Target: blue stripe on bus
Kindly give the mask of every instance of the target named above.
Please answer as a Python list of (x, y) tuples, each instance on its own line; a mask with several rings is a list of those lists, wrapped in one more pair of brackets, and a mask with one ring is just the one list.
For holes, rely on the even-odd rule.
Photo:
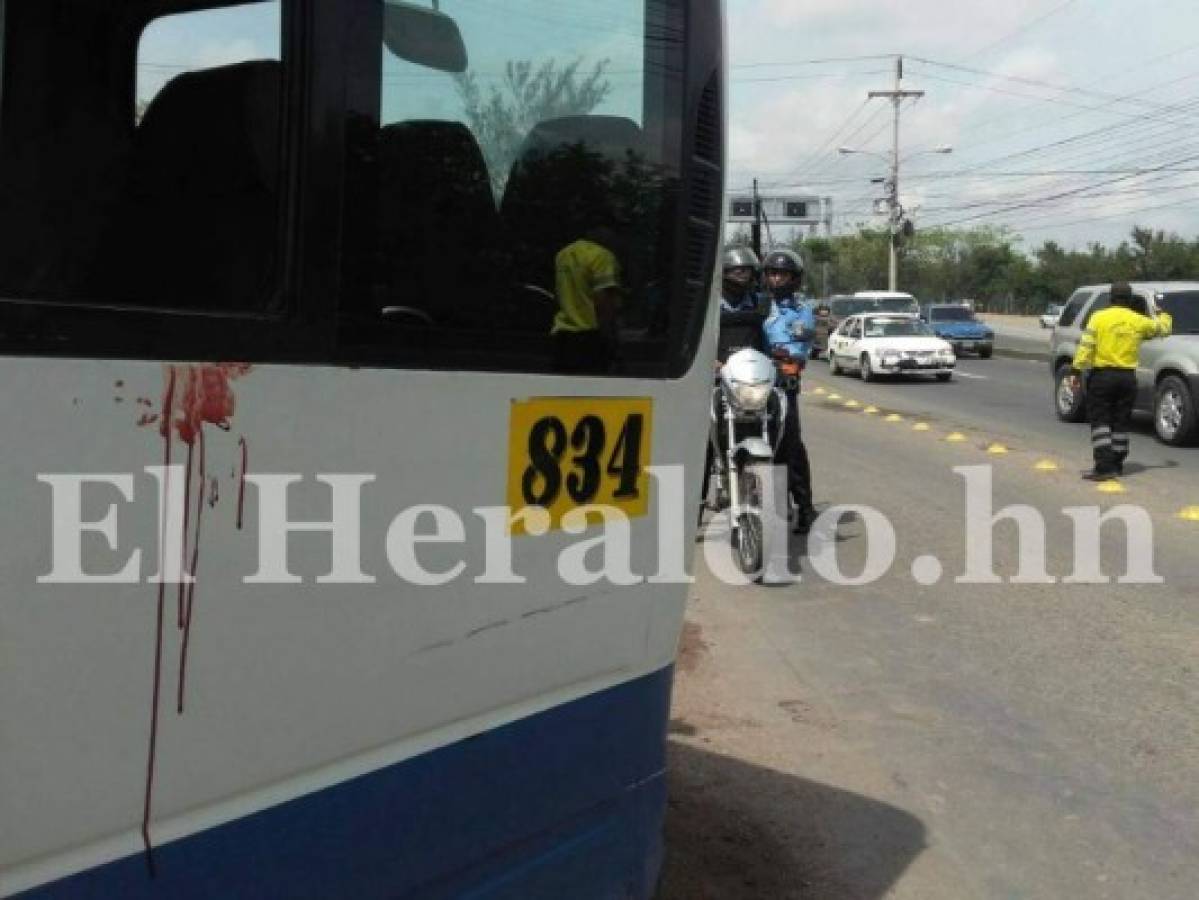
[(652, 895), (661, 859), (661, 825), (665, 806), (664, 749), (672, 670), (666, 669), (156, 848), (156, 877), (150, 879), (143, 856), (135, 855), (46, 884), (20, 895), (24, 898), (172, 898), (308, 898), (459, 897), (482, 898), (646, 898)]

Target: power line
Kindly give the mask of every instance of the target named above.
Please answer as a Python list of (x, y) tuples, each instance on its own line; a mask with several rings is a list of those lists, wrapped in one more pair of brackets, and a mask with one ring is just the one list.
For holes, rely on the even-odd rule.
[(1114, 102), (1134, 103), (1159, 110), (1170, 110), (1169, 106), (1150, 101), (1134, 100), (1121, 96), (1068, 85), (1059, 85), (1035, 79), (992, 72), (952, 63), (947, 63), (913, 55), (912, 60), (926, 64), (990, 78), (994, 78), (1062, 93), (1071, 93)]
[(971, 54), (973, 58), (981, 56), (998, 46), (1032, 29), (1053, 16), (1074, 4), (1077, 0), (1065, 0), (1065, 1), (1032, 21), (997, 39)]
[[(1118, 192), (1110, 190), (1105, 192), (1103, 188), (1109, 184), (1138, 180), (1138, 188), (1144, 188), (1158, 181), (1176, 179), (1184, 176), (1175, 171), (1164, 170), (1160, 172), (1138, 172), (1105, 181), (1041, 186), (1027, 191), (983, 198), (972, 202), (960, 204), (944, 204), (936, 209), (942, 216), (956, 214), (973, 213), (976, 218), (1009, 216), (1015, 210), (1038, 210), (1043, 213), (1048, 208), (1074, 205), (1081, 201)], [(1169, 190), (1169, 185), (1157, 185), (1156, 190)]]
[(849, 77), (871, 76), (884, 73), (888, 70), (870, 70), (862, 71), (827, 73), (821, 73), (753, 78), (736, 78), (730, 79), (730, 83), (761, 83), (784, 82), (803, 80), (836, 79), (842, 79)]
[[(779, 180), (797, 179), (805, 170), (809, 170), (813, 165), (818, 163), (821, 157), (827, 150), (838, 142), (842, 134), (869, 105), (868, 98), (852, 111), (849, 116), (838, 125), (824, 142), (819, 145), (815, 151), (805, 156), (797, 168), (791, 170)], [(775, 182), (764, 186), (769, 187), (777, 187), (779, 183)], [(867, 118), (867, 123), (874, 117)]]
[[(1149, 170), (1142, 167), (1137, 168), (1067, 169), (1032, 171), (986, 172), (986, 178), (1039, 178), (1086, 175), (1131, 174), (1146, 174)], [(782, 188), (825, 187), (861, 183), (862, 176), (807, 180), (801, 182), (773, 183), (771, 187)], [(906, 181), (943, 180), (966, 177), (975, 178), (980, 177), (975, 175), (960, 175), (950, 172), (927, 172), (904, 176)], [(1174, 173), (1190, 173), (1199, 172), (1199, 167), (1183, 167), (1163, 170)], [(750, 190), (749, 186), (728, 189), (731, 191), (742, 192)]]
[[(1109, 137), (1114, 132), (1130, 127), (1134, 124), (1143, 124), (1144, 117), (1137, 117), (1137, 121), (1131, 121), (1114, 125), (1107, 125), (1030, 148), (998, 156), (973, 165), (965, 169), (958, 170), (959, 173), (976, 172), (992, 164), (1035, 155), (1039, 155), (1049, 150), (1065, 146), (1093, 138), (1098, 135)], [(1198, 100), (1190, 105), (1199, 105)]]
[(886, 60), (894, 59), (895, 54), (877, 54), (873, 55), (832, 57), (812, 59), (774, 62), (764, 62), (730, 65), (731, 69), (816, 65), (823, 64)]
[[(940, 82), (1012, 97), (1030, 100), (1036, 102), (1056, 104), (1088, 112), (1102, 111), (1112, 104), (1088, 105), (1052, 96), (1043, 96), (1021, 93), (985, 84), (957, 80), (943, 77), (927, 72), (922, 72), (922, 77)], [(1178, 124), (1193, 127), (1193, 122), (1179, 122)], [(1169, 114), (1164, 111), (1160, 114), (1164, 117)], [(1198, 74), (1187, 77), (1199, 77)]]
[[(1172, 190), (1199, 187), (1199, 182), (1190, 181), (1185, 183), (1144, 185), (1139, 187), (1089, 193), (1085, 192), (1072, 199), (1082, 199), (1087, 200), (1125, 196), (1132, 196), (1159, 193), (1164, 190)], [(951, 205), (939, 207), (923, 206), (923, 212), (964, 211), (969, 207)], [(1012, 202), (1010, 200), (995, 199), (980, 202), (970, 205), (974, 208), (981, 208), (989, 206), (1003, 206)], [(1159, 176), (1168, 179), (1177, 178), (1179, 174), (1171, 172)], [(1031, 201), (1030, 207), (1040, 205), (1041, 201)], [(1047, 204), (1052, 204), (1057, 201), (1043, 201)]]
[[(1074, 195), (1094, 187), (1122, 182), (1140, 176), (1136, 175), (1124, 175), (1086, 187), (1063, 191), (1041, 198), (1042, 201), (1060, 199)], [(1034, 204), (1026, 202), (1010, 205), (993, 213), (981, 213), (950, 221), (945, 223), (941, 223), (941, 227), (965, 223), (999, 213), (1013, 211), (1026, 208)], [(1199, 160), (1199, 153), (1174, 161), (1179, 163)], [(1152, 169), (1148, 171), (1156, 171)]]
[(1021, 227), (1020, 231), (1034, 232), (1062, 228), (1080, 224), (1088, 224), (1092, 222), (1110, 220), (1130, 216), (1136, 216), (1148, 212), (1171, 208), (1180, 208), (1199, 205), (1199, 198), (1192, 198), (1186, 200), (1176, 201), (1138, 209), (1072, 220), (1047, 223), (1027, 228)]
[[(1113, 173), (1120, 174), (1133, 178), (1159, 172), (1171, 174), (1177, 169), (1171, 156), (1181, 151), (1196, 149), (1195, 139), (1189, 135), (1185, 138), (1157, 146), (1155, 151), (1147, 155), (1138, 150), (1131, 153), (1123, 152), (1104, 160)], [(1015, 203), (1044, 197), (1047, 191), (1065, 187), (1071, 183), (1065, 180), (1057, 185), (1036, 185), (1010, 194), (1004, 199), (1006, 203)], [(1134, 170), (1121, 172), (1115, 167), (1127, 161), (1135, 161), (1138, 165)], [(1072, 186), (1080, 190), (1088, 190), (1105, 182), (1079, 184), (1075, 182)], [(980, 204), (973, 203), (960, 205), (959, 210), (964, 211), (975, 208)], [(1155, 162), (1161, 165), (1148, 165)]]

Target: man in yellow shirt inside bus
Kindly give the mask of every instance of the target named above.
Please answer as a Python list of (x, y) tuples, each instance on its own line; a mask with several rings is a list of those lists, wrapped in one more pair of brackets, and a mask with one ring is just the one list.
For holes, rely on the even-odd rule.
[(1172, 329), (1171, 315), (1148, 304), (1148, 317), (1133, 310), (1136, 299), (1129, 284), (1118, 282), (1111, 286), (1111, 306), (1092, 315), (1082, 335), (1073, 363), (1074, 389), (1080, 389), (1079, 371), (1090, 370), (1086, 390), (1087, 413), (1090, 422), (1094, 469), (1083, 477), (1097, 481), (1110, 480), (1123, 474), (1124, 463), (1129, 451), (1128, 431), (1137, 390), (1136, 371), (1141, 343), (1145, 340), (1168, 336)]
[(616, 242), (607, 228), (599, 228), (561, 249), (555, 257), (555, 287), (559, 308), (550, 331), (554, 345), (554, 362), (556, 371), (572, 373), (602, 372), (607, 370), (614, 352), (617, 317), (621, 301), (620, 266), (610, 247)]

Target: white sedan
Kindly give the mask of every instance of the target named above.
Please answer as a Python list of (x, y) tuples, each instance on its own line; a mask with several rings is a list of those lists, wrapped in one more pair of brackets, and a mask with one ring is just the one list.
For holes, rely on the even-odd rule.
[(856, 370), (865, 382), (884, 374), (932, 374), (940, 381), (949, 381), (957, 361), (951, 344), (935, 336), (930, 328), (913, 315), (866, 313), (848, 317), (829, 338), (828, 354), (831, 374), (840, 374)]
[(1056, 326), (1060, 317), (1062, 306), (1057, 304), (1052, 304), (1047, 307), (1047, 311), (1039, 316), (1039, 322), (1042, 328), (1052, 328)]

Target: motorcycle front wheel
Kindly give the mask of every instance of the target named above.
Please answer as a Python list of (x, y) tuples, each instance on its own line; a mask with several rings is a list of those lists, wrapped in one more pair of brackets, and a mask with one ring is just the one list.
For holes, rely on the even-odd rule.
[(731, 534), (732, 543), (738, 567), (744, 575), (756, 575), (761, 571), (763, 560), (763, 542), (762, 523), (760, 517), (753, 513), (745, 513), (740, 516)]

